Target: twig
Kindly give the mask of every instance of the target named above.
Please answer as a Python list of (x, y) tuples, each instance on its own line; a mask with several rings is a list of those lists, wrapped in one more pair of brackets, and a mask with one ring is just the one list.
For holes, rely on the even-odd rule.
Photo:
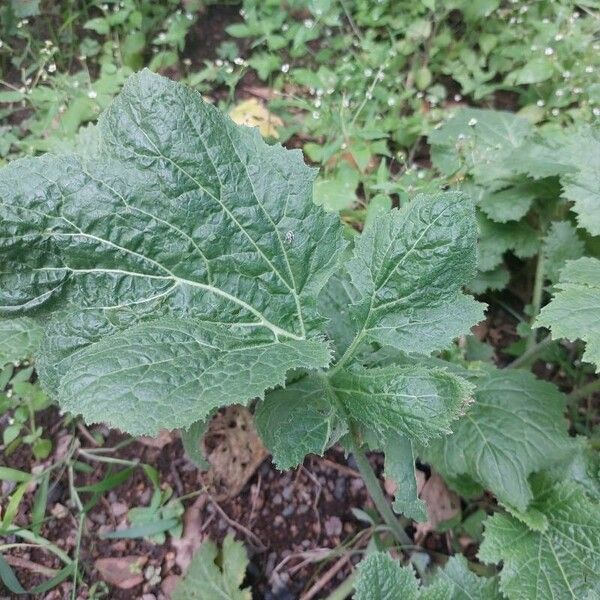
[(532, 347), (528, 348), (522, 355), (506, 366), (506, 368), (517, 368), (523, 366), (525, 366), (543, 350), (553, 341), (551, 335), (549, 335)]
[(9, 555), (4, 555), (4, 558), (8, 564), (15, 567), (27, 569), (34, 572), (41, 574), (48, 577), (52, 577), (57, 574), (57, 570), (47, 567), (23, 558)]
[(300, 597), (300, 600), (310, 600), (318, 594), (349, 561), (349, 555), (344, 555), (329, 568), (315, 583), (305, 594)]

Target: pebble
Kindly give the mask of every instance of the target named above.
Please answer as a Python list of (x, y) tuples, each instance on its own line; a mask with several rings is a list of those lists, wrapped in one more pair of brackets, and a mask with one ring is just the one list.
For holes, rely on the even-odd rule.
[(282, 494), (284, 499), (286, 500), (290, 500), (293, 494), (293, 487), (292, 485), (288, 485), (283, 489)]
[(128, 505), (122, 502), (114, 502), (111, 506), (111, 508), (112, 512), (115, 517), (120, 517), (127, 513), (128, 511)]
[(335, 483), (334, 494), (335, 498), (339, 501), (343, 500), (346, 494), (346, 482), (344, 478), (338, 477)]
[(278, 505), (282, 503), (282, 498), (281, 494), (278, 493), (273, 497), (272, 502), (274, 505)]
[(331, 537), (340, 535), (342, 531), (342, 523), (338, 516), (330, 516), (325, 520), (324, 525), (327, 535)]
[(292, 505), (287, 505), (282, 512), (282, 514), (284, 517), (288, 517), (292, 515), (295, 511), (295, 507)]

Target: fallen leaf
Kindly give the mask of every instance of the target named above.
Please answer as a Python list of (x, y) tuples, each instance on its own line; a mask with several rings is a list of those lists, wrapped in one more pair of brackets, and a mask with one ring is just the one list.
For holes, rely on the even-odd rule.
[(241, 102), (230, 110), (229, 115), (235, 123), (252, 127), (258, 127), (261, 134), (264, 137), (279, 138), (277, 127), (283, 126), (282, 120), (277, 116), (273, 114), (256, 98), (251, 98)]
[(460, 499), (457, 494), (449, 490), (441, 476), (436, 473), (432, 473), (431, 477), (425, 482), (419, 494), (420, 498), (426, 503), (428, 518), (425, 523), (416, 523), (415, 541), (418, 543), (424, 539), (426, 535), (437, 528), (439, 524), (450, 520), (460, 514)]
[(142, 436), (138, 438), (139, 442), (146, 446), (158, 449), (161, 449), (175, 440), (176, 432), (171, 431), (167, 430), (161, 430), (158, 435), (154, 437), (146, 436)]
[(257, 433), (251, 413), (244, 407), (237, 405), (232, 405), (217, 414), (212, 421), (203, 439), (204, 453), (211, 466), (206, 475), (206, 480), (209, 490), (217, 500), (231, 499), (237, 496), (262, 462), (268, 456), (268, 452)]
[(111, 585), (123, 589), (130, 589), (142, 583), (144, 579), (141, 569), (147, 561), (147, 557), (139, 556), (125, 556), (116, 558), (100, 558), (95, 561), (95, 566), (103, 580)]
[(204, 540), (204, 536), (202, 530), (201, 512), (205, 505), (207, 500), (206, 495), (201, 495), (195, 501), (186, 511), (183, 518), (183, 531), (180, 538), (171, 538), (171, 546), (175, 549), (176, 553), (175, 564), (180, 567), (181, 571), (185, 572), (194, 554)]

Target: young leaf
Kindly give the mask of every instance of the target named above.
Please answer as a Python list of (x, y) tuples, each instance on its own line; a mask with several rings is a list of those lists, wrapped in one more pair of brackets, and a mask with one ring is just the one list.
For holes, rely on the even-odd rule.
[(282, 470), (293, 468), (301, 464), (307, 454), (323, 455), (331, 442), (332, 435), (336, 429), (340, 427), (340, 416), (328, 398), (324, 381), (316, 376), (308, 376), (283, 388), (267, 394), (264, 401), (260, 403), (255, 414), (256, 426), (263, 441), (272, 453), (275, 464)]
[(461, 288), (474, 275), (476, 233), (473, 205), (464, 195), (456, 193), (444, 193), (432, 197), (418, 196), (408, 205), (378, 217), (357, 240), (353, 258), (348, 264), (348, 270), (360, 299), (351, 308), (351, 314), (359, 330), (353, 342), (353, 349), (368, 340), (409, 352), (428, 353), (446, 346), (457, 336), (465, 332), (483, 316), (483, 306), (461, 292)]
[(239, 589), (243, 582), (248, 561), (247, 555), (243, 544), (236, 541), (230, 533), (223, 542), (222, 551), (219, 553), (214, 543), (210, 540), (205, 541), (193, 557), (186, 573), (173, 592), (172, 600), (206, 600), (210, 598), (217, 598), (225, 600), (251, 600), (251, 593), (249, 589)]
[(497, 514), (487, 520), (485, 524), (484, 540), (479, 551), (479, 559), (488, 563), (503, 562), (504, 566), (500, 574), (501, 590), (510, 600), (548, 598), (562, 599), (583, 598), (592, 591), (600, 568), (600, 506), (591, 502), (577, 485), (567, 481), (553, 484), (545, 477), (536, 477), (533, 483), (535, 498), (531, 506), (547, 518), (546, 531), (532, 530), (526, 524), (512, 516)]
[(449, 481), (465, 474), (494, 493), (499, 500), (522, 511), (526, 509), (533, 496), (528, 480), (530, 474), (565, 459), (574, 446), (567, 434), (567, 427), (563, 414), (565, 403), (564, 396), (552, 384), (536, 379), (531, 373), (503, 370), (484, 373), (476, 381), (475, 401), (464, 416), (454, 425), (452, 434), (434, 441), (420, 452), (420, 456), (432, 463)]
[(586, 342), (586, 348), (582, 360), (595, 364), (597, 371), (600, 367), (600, 324), (597, 318), (600, 308), (600, 260), (590, 257), (583, 257), (577, 260), (567, 262), (561, 273), (560, 281), (556, 286), (559, 290), (551, 302), (543, 308), (536, 321), (536, 326), (550, 327), (553, 338), (565, 337), (569, 339), (580, 338)]
[(0, 304), (5, 315), (33, 311), (55, 313), (43, 345), (40, 373), (44, 385), (57, 392), (58, 402), (65, 408), (82, 413), (88, 421), (101, 420), (136, 433), (154, 433), (161, 427), (186, 427), (207, 415), (213, 408), (233, 401), (242, 403), (283, 382), (287, 369), (323, 367), (329, 363), (329, 350), (314, 331), (316, 295), (336, 268), (343, 243), (340, 221), (312, 203), (313, 172), (304, 163), (300, 152), (266, 145), (256, 130), (235, 125), (195, 92), (145, 70), (132, 77), (99, 122), (97, 156), (57, 155), (15, 161), (0, 172), (0, 211), (6, 268), (1, 276)]
[(465, 559), (461, 556), (452, 556), (443, 568), (437, 571), (427, 586), (420, 585), (411, 567), (403, 567), (387, 553), (377, 552), (370, 555), (359, 564), (358, 575), (355, 586), (356, 591), (355, 600), (501, 600), (497, 578), (479, 577), (469, 570)]
[(425, 522), (427, 518), (427, 511), (425, 503), (418, 498), (417, 482), (415, 472), (415, 454), (412, 441), (407, 437), (394, 434), (388, 434), (384, 442), (382, 449), (385, 454), (385, 476), (390, 478), (396, 485), (393, 506), (394, 511), (418, 522)]
[(426, 445), (430, 439), (449, 433), (451, 424), (464, 410), (471, 398), (472, 386), (459, 377), (441, 369), (429, 369), (417, 366), (403, 367), (392, 366), (371, 369), (359, 368), (335, 373), (330, 378), (330, 387), (350, 418), (380, 437), (388, 435), (402, 435)]

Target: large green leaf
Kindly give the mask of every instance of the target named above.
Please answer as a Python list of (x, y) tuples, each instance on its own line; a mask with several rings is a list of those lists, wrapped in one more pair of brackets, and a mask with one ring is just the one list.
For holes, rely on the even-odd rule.
[(287, 369), (323, 367), (329, 363), (329, 350), (315, 330), (317, 294), (337, 267), (343, 242), (340, 223), (311, 202), (313, 172), (304, 164), (301, 153), (265, 144), (256, 130), (237, 125), (186, 87), (145, 71), (132, 77), (99, 122), (96, 156), (61, 155), (19, 160), (0, 171), (1, 250), (6, 267), (0, 275), (0, 305), (4, 314), (55, 313), (42, 346), (41, 381), (56, 394), (63, 407), (138, 433), (154, 433), (160, 427), (186, 427), (226, 402), (244, 402), (283, 382)]
[(251, 592), (248, 588), (240, 589), (243, 582), (248, 561), (247, 553), (242, 543), (234, 540), (231, 534), (224, 539), (221, 553), (211, 540), (204, 541), (193, 558), (183, 578), (177, 585), (173, 593), (172, 600), (251, 600)]
[(537, 326), (549, 327), (554, 338), (565, 337), (571, 339), (580, 338), (586, 342), (586, 348), (582, 358), (586, 361), (593, 363), (598, 371), (600, 367), (600, 322), (598, 318), (600, 314), (600, 260), (590, 257), (584, 257), (577, 260), (567, 262), (561, 273), (560, 281), (556, 286), (559, 290), (549, 304), (543, 308), (536, 321)]
[(594, 589), (600, 568), (600, 505), (589, 500), (577, 485), (567, 481), (553, 484), (543, 477), (537, 477), (533, 485), (536, 496), (531, 507), (546, 517), (546, 527), (543, 531), (530, 529), (524, 522), (512, 516), (497, 514), (486, 521), (484, 539), (479, 552), (479, 558), (486, 563), (503, 563), (501, 574), (501, 590), (511, 600), (543, 600), (550, 598), (557, 600), (573, 600), (583, 598)]
[(582, 240), (578, 237), (576, 228), (569, 221), (555, 221), (551, 225), (543, 241), (544, 269), (548, 279), (556, 283), (560, 278), (560, 274), (565, 265), (568, 260), (575, 260), (579, 258), (584, 254), (585, 246)]
[(475, 401), (463, 417), (457, 422), (451, 435), (432, 441), (430, 445), (421, 450), (420, 455), (432, 463), (449, 481), (466, 475), (494, 493), (499, 500), (520, 510), (525, 510), (532, 498), (532, 494), (528, 478), (531, 473), (549, 467), (565, 458), (574, 447), (567, 434), (567, 425), (563, 415), (565, 404), (564, 396), (550, 383), (535, 379), (532, 375), (525, 372), (504, 370), (487, 372), (476, 379)]
[(354, 257), (347, 265), (353, 284), (360, 298), (351, 308), (352, 317), (358, 330), (355, 340), (355, 346), (362, 341), (370, 340), (409, 352), (429, 353), (434, 350), (444, 348), (456, 337), (467, 332), (483, 315), (483, 306), (461, 292), (461, 288), (472, 278), (475, 270), (475, 254), (476, 230), (473, 205), (463, 194), (446, 193), (433, 196), (418, 196), (403, 208), (381, 215), (365, 230), (356, 243)]

